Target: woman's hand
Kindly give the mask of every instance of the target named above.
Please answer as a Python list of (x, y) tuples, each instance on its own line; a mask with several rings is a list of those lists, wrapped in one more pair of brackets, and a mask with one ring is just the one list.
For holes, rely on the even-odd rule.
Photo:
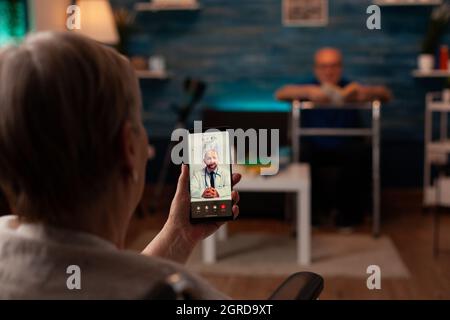
[[(172, 201), (168, 219), (166, 223), (161, 231), (150, 244), (146, 247), (142, 253), (148, 255), (154, 255), (184, 263), (188, 258), (197, 243), (215, 232), (225, 222), (209, 222), (195, 225), (191, 224), (189, 219), (190, 211), (189, 176), (187, 165), (182, 165), (181, 172), (178, 182), (176, 193)], [(232, 191), (232, 198), (234, 202), (232, 210), (235, 219), (239, 214), (239, 208), (237, 204), (239, 201), (239, 195), (237, 191)], [(241, 174), (233, 174), (232, 181), (233, 186), (239, 182), (241, 178)]]
[[(173, 228), (184, 235), (186, 241), (190, 242), (194, 245), (216, 231), (225, 222), (212, 222), (192, 225), (189, 220), (190, 208), (189, 179), (189, 171), (187, 165), (183, 165), (179, 179), (176, 193), (171, 205), (168, 221), (165, 223), (169, 228)], [(239, 195), (237, 191), (232, 191), (232, 198), (234, 202), (232, 209), (233, 214), (235, 219), (239, 213), (239, 208), (237, 204), (239, 201)], [(239, 182), (241, 178), (241, 174), (233, 174), (232, 179), (232, 187)]]

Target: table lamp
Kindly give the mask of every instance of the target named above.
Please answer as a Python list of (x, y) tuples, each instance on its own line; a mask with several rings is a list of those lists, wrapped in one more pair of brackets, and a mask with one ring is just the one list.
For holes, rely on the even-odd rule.
[(119, 41), (119, 36), (112, 9), (108, 0), (77, 0), (76, 3), (80, 8), (81, 16), (81, 29), (76, 31), (99, 42), (110, 45), (116, 45)]
[(72, 4), (72, 0), (35, 0), (33, 1), (28, 1), (29, 21), (30, 29), (37, 32), (42, 31), (66, 31), (66, 21), (67, 17), (66, 12), (68, 6)]

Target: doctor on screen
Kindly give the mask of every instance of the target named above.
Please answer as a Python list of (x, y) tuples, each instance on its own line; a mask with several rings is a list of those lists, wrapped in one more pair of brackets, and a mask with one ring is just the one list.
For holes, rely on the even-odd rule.
[(231, 196), (230, 175), (229, 165), (222, 165), (218, 163), (218, 155), (216, 150), (210, 149), (204, 153), (203, 161), (205, 165), (204, 167), (194, 172), (191, 181), (191, 197), (196, 198), (222, 198)]

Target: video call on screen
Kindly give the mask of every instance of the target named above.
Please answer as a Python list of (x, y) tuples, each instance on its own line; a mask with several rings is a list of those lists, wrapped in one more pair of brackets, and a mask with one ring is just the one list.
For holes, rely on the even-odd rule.
[(231, 194), (231, 160), (229, 138), (228, 132), (224, 131), (216, 132), (194, 133), (189, 135), (189, 160), (190, 180), (191, 206), (192, 218), (206, 217), (230, 216), (232, 203)]

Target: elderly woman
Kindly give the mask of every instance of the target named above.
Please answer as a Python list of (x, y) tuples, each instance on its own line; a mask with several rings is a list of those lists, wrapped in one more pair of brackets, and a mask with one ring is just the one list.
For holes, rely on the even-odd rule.
[[(167, 222), (153, 241), (139, 254), (124, 250), (124, 242), (129, 221), (142, 195), (148, 152), (147, 135), (141, 121), (141, 102), (137, 79), (128, 61), (113, 50), (81, 36), (71, 33), (43, 33), (28, 37), (22, 45), (8, 47), (0, 52), (0, 185), (13, 191), (17, 216), (0, 217), (0, 298), (64, 298), (115, 298), (136, 299), (150, 297), (158, 282), (175, 273), (184, 278), (198, 298), (212, 299), (226, 297), (201, 279), (187, 271), (181, 264), (185, 262), (196, 244), (219, 228), (218, 224), (190, 225), (189, 217), (188, 169), (183, 165)], [(237, 203), (239, 195), (233, 190), (233, 198)], [(238, 215), (238, 207), (234, 205), (233, 214)], [(237, 183), (240, 177), (235, 175), (232, 183)]]

